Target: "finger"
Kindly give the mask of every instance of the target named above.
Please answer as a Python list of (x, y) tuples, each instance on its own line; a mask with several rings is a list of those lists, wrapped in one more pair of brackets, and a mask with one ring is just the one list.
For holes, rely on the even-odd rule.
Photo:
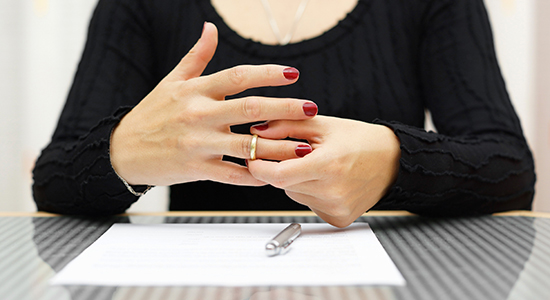
[(207, 179), (218, 182), (235, 185), (250, 186), (262, 186), (267, 184), (253, 177), (250, 173), (247, 168), (234, 163), (228, 162), (229, 161), (212, 160), (205, 164), (205, 172)]
[(202, 34), (200, 38), (194, 46), (173, 70), (168, 76), (170, 78), (174, 80), (186, 80), (200, 76), (212, 58), (216, 50), (218, 39), (218, 34), (216, 25), (205, 21)]
[(215, 99), (224, 100), (226, 95), (233, 95), (251, 88), (270, 86), (279, 86), (291, 84), (297, 81), (300, 72), (297, 69), (278, 65), (262, 65), (258, 66), (248, 65), (242, 65), (223, 70), (214, 74), (202, 77), (201, 80), (203, 83), (203, 93)]
[[(258, 138), (256, 144), (256, 158), (261, 159), (277, 160), (278, 161), (303, 157), (312, 152), (312, 147), (309, 145), (304, 143), (286, 140), (271, 140)], [(250, 159), (251, 157), (252, 135), (229, 134), (219, 134), (219, 135), (210, 139), (210, 143), (207, 147), (211, 153), (221, 154), (244, 159)]]
[(309, 144), (298, 142), (286, 140), (274, 140), (258, 138), (256, 150), (256, 158), (261, 159), (281, 161), (290, 159), (301, 158), (311, 153), (314, 149)]
[(319, 179), (320, 172), (317, 172), (314, 163), (316, 159), (315, 150), (312, 153), (300, 159), (292, 159), (279, 162), (274, 162), (263, 160), (253, 160), (248, 161), (248, 168), (250, 173), (257, 179), (278, 188), (286, 189), (288, 187)]
[(308, 120), (280, 120), (272, 121), (252, 126), (250, 132), (267, 139), (283, 139), (288, 137), (318, 142), (321, 136), (326, 133), (326, 129), (322, 126), (317, 118), (315, 118)]
[(296, 120), (301, 120), (311, 118), (317, 114), (318, 110), (317, 105), (311, 101), (294, 99), (283, 99), (260, 97), (248, 97), (221, 102), (215, 108), (213, 114), (217, 115), (222, 124), (233, 125), (253, 122), (265, 120), (275, 120), (279, 119)]

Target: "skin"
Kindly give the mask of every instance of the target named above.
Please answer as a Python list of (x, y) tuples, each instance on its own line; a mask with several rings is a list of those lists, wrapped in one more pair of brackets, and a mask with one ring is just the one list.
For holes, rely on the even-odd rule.
[[(346, 227), (380, 200), (396, 180), (399, 168), (400, 144), (392, 130), (386, 127), (353, 120), (322, 116), (311, 117), (305, 114), (303, 105), (313, 103), (307, 100), (252, 97), (224, 101), (225, 97), (251, 88), (263, 86), (280, 86), (294, 83), (297, 79), (288, 80), (283, 74), (284, 66), (271, 65), (253, 66), (239, 66), (206, 76), (200, 76), (214, 54), (217, 44), (217, 28), (212, 24), (206, 22), (202, 37), (174, 70), (120, 122), (113, 132), (111, 143), (111, 162), (116, 172), (131, 184), (166, 185), (202, 180), (211, 180), (230, 184), (256, 186), (269, 184), (284, 190), (290, 198), (309, 207), (325, 221), (337, 227)], [(274, 120), (251, 128), (251, 133), (259, 136), (256, 153), (258, 160), (247, 160), (248, 168), (222, 160), (223, 154), (248, 159), (250, 155), (251, 136), (230, 133), (230, 125), (249, 123), (262, 120)], [(287, 137), (307, 140), (314, 151), (301, 158), (295, 150), (304, 144), (282, 139)]]
[[(250, 131), (266, 139), (281, 139), (288, 136), (308, 140), (314, 150), (302, 159), (294, 159), (278, 162), (259, 160), (248, 162), (250, 172), (257, 179), (285, 190), (288, 196), (298, 202), (308, 206), (322, 218), (334, 226), (345, 227), (379, 201), (387, 192), (397, 177), (400, 154), (400, 143), (394, 133), (387, 127), (349, 120), (319, 116), (305, 122), (284, 121), (270, 121), (267, 130), (260, 125)], [(261, 3), (256, 0), (237, 0), (233, 1), (211, 0), (212, 4), (230, 27), (244, 37), (266, 44), (277, 44)], [(294, 43), (318, 36), (333, 27), (349, 13), (357, 4), (358, 0), (310, 0), (291, 41)], [(269, 1), (272, 12), (282, 35), (287, 33), (293, 23), (294, 14), (301, 1), (291, 0)], [(264, 146), (259, 144), (258, 151), (265, 151)], [(268, 158), (278, 160), (277, 156)]]
[(303, 158), (275, 162), (263, 160), (248, 161), (248, 166), (251, 174), (258, 179), (285, 190), (287, 195), (295, 201), (307, 206), (325, 221), (337, 227), (346, 227), (377, 203), (387, 192), (396, 179), (399, 170), (400, 142), (391, 129), (386, 127), (353, 120), (322, 116), (317, 116), (311, 120), (301, 121), (282, 120), (269, 122), (252, 128), (251, 132), (268, 139), (280, 139), (288, 137), (307, 140), (313, 148), (312, 152)]
[[(252, 176), (246, 167), (222, 160), (223, 155), (244, 158), (250, 158), (250, 145), (252, 136), (235, 134), (230, 132), (231, 125), (271, 119), (304, 120), (312, 117), (305, 114), (303, 106), (313, 102), (304, 100), (249, 97), (225, 101), (225, 96), (235, 94), (250, 88), (265, 86), (280, 86), (294, 83), (297, 79), (286, 79), (282, 71), (289, 67), (274, 65), (250, 66), (239, 66), (206, 76), (200, 76), (213, 56), (216, 48), (218, 39), (216, 27), (210, 23), (205, 23), (202, 36), (197, 43), (173, 70), (130, 112), (121, 121), (112, 133), (110, 153), (112, 165), (115, 171), (130, 184), (167, 185), (202, 180), (209, 180), (238, 185), (260, 186), (267, 184)], [(289, 141), (274, 141), (260, 138), (257, 143), (256, 157), (283, 160), (298, 157), (295, 150), (300, 143)]]
[[(224, 20), (224, 22), (241, 36), (247, 38), (266, 44), (274, 45), (278, 43), (271, 28), (265, 11), (260, 0), (211, 0), (211, 3)], [(291, 44), (316, 37), (336, 26), (339, 21), (345, 18), (348, 13), (354, 9), (357, 4), (358, 0), (310, 0), (291, 39)], [(269, 3), (273, 16), (282, 36), (286, 35), (290, 31), (295, 17), (295, 13), (303, 0), (270, 0)]]

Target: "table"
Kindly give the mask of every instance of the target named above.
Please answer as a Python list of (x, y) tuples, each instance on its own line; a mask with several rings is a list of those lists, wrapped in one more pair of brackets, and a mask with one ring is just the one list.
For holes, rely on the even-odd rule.
[(407, 281), (407, 285), (403, 287), (383, 286), (315, 287), (119, 287), (81, 286), (49, 286), (48, 280), (92, 243), (114, 223), (216, 223), (323, 222), (319, 218), (309, 212), (172, 212), (168, 213), (127, 215), (99, 218), (60, 216), (39, 213), (27, 214), (0, 213), (0, 299), (32, 300), (37, 299), (73, 300), (96, 299), (236, 299), (351, 299), (550, 299), (550, 214), (526, 212), (513, 212), (501, 215), (444, 219), (419, 217), (402, 212), (374, 212), (363, 215), (358, 221), (369, 223), (380, 241)]

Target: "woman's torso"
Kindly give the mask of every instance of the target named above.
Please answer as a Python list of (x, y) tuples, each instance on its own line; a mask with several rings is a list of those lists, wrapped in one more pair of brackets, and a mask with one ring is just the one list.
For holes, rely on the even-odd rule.
[[(295, 85), (273, 88), (269, 87), (250, 90), (228, 98), (252, 95), (301, 98), (313, 100), (319, 107), (319, 114), (360, 120), (368, 122), (378, 119), (397, 121), (419, 127), (424, 124), (424, 108), (421, 85), (418, 78), (419, 50), (421, 46), (423, 1), (361, 0), (345, 18), (325, 33), (307, 40), (285, 46), (266, 45), (240, 36), (227, 25), (209, 1), (195, 0), (181, 1), (147, 1), (151, 25), (158, 80), (170, 71), (192, 46), (199, 35), (204, 21), (214, 22), (219, 30), (219, 43), (217, 51), (204, 74), (208, 74), (240, 64), (281, 64), (296, 67), (301, 73), (299, 81)], [(286, 197), (284, 192), (271, 187), (254, 188), (231, 186), (210, 182), (197, 182), (172, 187), (171, 210), (206, 210), (211, 209), (224, 210), (279, 210), (304, 208)], [(233, 127), (234, 132), (249, 133), (248, 125)]]

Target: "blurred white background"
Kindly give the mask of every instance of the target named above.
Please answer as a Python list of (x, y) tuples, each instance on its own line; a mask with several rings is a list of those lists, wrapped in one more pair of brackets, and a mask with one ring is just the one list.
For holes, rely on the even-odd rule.
[[(0, 103), (0, 211), (36, 211), (31, 194), (31, 172), (35, 159), (51, 137), (70, 85), (84, 44), (88, 23), (97, 0), (0, 0), (0, 89), (2, 96)], [(538, 181), (534, 210), (550, 212), (550, 103), (544, 100), (550, 98), (550, 35), (550, 0), (485, 0), (492, 21), (498, 56), (512, 99), (521, 119), (525, 133), (536, 157)], [(167, 211), (168, 188), (157, 187), (131, 207), (131, 211)]]

